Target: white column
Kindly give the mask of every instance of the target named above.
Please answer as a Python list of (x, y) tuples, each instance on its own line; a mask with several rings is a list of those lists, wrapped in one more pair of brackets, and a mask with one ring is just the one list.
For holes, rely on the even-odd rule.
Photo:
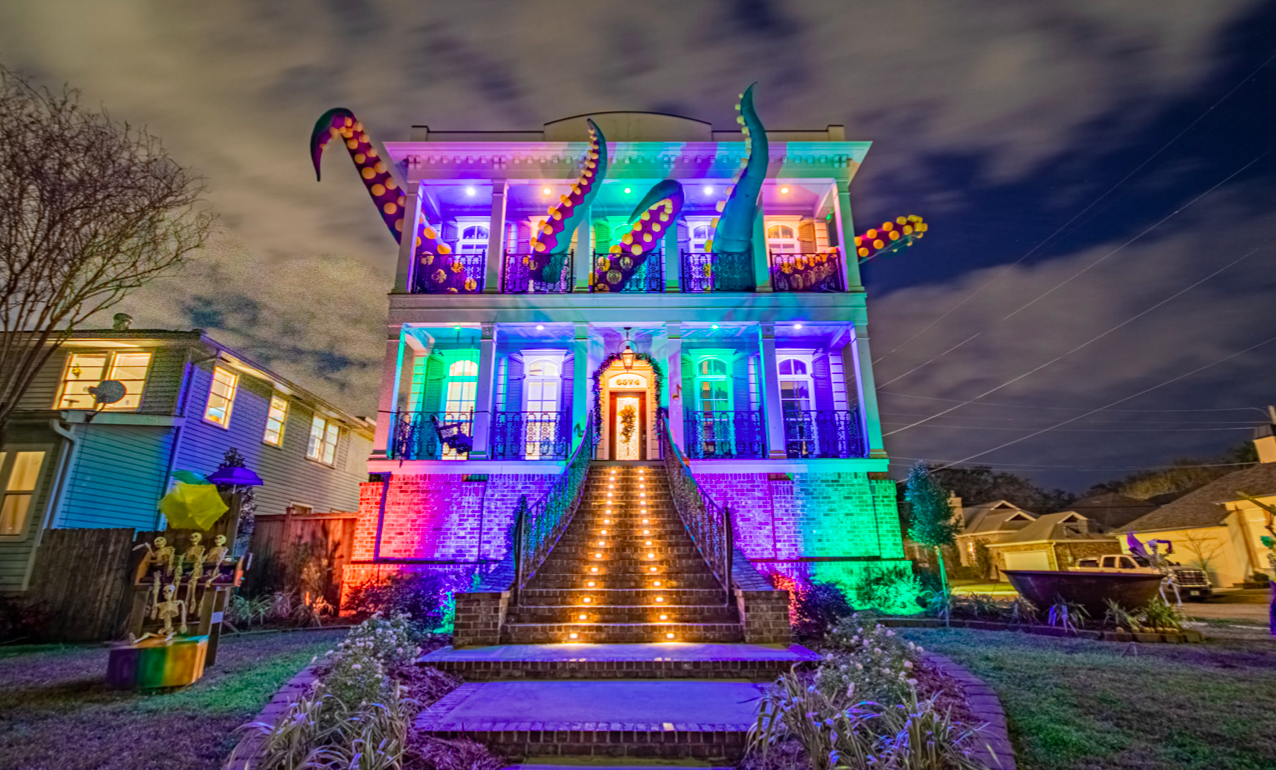
[(590, 387), (588, 380), (588, 323), (575, 323), (574, 328), (573, 357), (572, 432), (571, 445), (573, 454), (582, 441), (591, 407), (589, 400)]
[(495, 324), (481, 324), (476, 399), (472, 438), (473, 444), (468, 459), (481, 460), (488, 458), (495, 364)]
[(769, 459), (783, 459), (787, 458), (785, 432), (780, 394), (776, 349), (774, 336), (775, 324), (762, 322), (759, 326), (761, 357), (761, 382), (764, 408), (766, 413)]
[(392, 293), (408, 293), (414, 268), (413, 261), (415, 254), (415, 224), (419, 217), (423, 199), (422, 182), (405, 187), (403, 226), (400, 236), (395, 282)]
[(504, 180), (495, 180), (493, 183), (488, 245), (487, 250), (483, 294), (501, 294), (505, 258), (504, 253), (504, 244), (506, 209), (508, 183)]
[(666, 231), (663, 237), (664, 249), (664, 280), (666, 292), (680, 292), (680, 266), (681, 266), (676, 222), (672, 222), (670, 227)]
[(665, 369), (667, 378), (663, 392), (665, 406), (668, 411), (668, 418), (671, 441), (685, 452), (684, 437), (684, 405), (685, 395), (681, 393), (682, 384), (681, 361), (681, 323), (666, 323), (667, 343), (666, 353), (667, 357)]
[(392, 436), (392, 427), (398, 408), (401, 369), (403, 356), (402, 327), (393, 325), (388, 327), (379, 404), (374, 435), (373, 459), (384, 459)]
[(844, 285), (848, 291), (860, 291), (862, 288), (857, 251), (854, 240), (855, 234), (849, 195), (849, 181), (838, 180), (834, 183), (835, 189), (832, 197), (835, 223), (839, 245), (842, 256)]
[(759, 206), (753, 229), (752, 248), (755, 274), (756, 292), (773, 292), (769, 260), (769, 254), (765, 232), (763, 211), (761, 206)]
[(577, 230), (576, 245), (574, 258), (575, 292), (588, 292), (588, 286), (589, 276), (593, 269), (594, 231), (591, 205), (586, 207), (584, 217)]
[(872, 368), (865, 314), (861, 312), (852, 329), (852, 340), (844, 352), (844, 361), (848, 351), (851, 355), (856, 381), (856, 390), (858, 395), (861, 426), (867, 445), (869, 458), (886, 458), (876, 395), (875, 384)]

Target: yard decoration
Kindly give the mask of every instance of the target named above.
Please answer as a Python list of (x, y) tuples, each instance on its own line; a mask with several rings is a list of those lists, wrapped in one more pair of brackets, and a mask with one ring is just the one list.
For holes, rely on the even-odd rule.
[(589, 279), (595, 292), (607, 292), (622, 291), (635, 274), (659, 246), (665, 233), (675, 226), (682, 213), (684, 194), (681, 184), (675, 180), (664, 180), (653, 187), (636, 206), (629, 219), (631, 230), (621, 237), (621, 242), (610, 247), (609, 255), (599, 259)]
[(855, 236), (856, 255), (863, 260), (895, 253), (912, 246), (915, 241), (921, 239), (928, 230), (928, 225), (921, 216), (910, 214), (882, 223), (880, 227), (868, 229), (865, 233)]
[(751, 250), (756, 217), (769, 161), (769, 147), (765, 129), (753, 106), (753, 89), (756, 83), (749, 86), (739, 97), (737, 122), (741, 124), (746, 154), (742, 167), (735, 173), (731, 185), (726, 188), (727, 197), (716, 205), (720, 215), (713, 224), (712, 238), (705, 244), (705, 252), (745, 252)]
[(209, 640), (206, 635), (175, 639), (151, 638), (122, 646), (113, 647), (109, 653), (106, 682), (108, 689), (156, 689), (188, 685), (201, 678), (205, 670)]
[[(1276, 506), (1262, 502), (1246, 492), (1237, 491), (1241, 497), (1256, 505), (1266, 513), (1265, 527), (1272, 536), (1263, 536), (1259, 539), (1263, 545), (1268, 548), (1269, 552), (1266, 556), (1269, 567), (1276, 574)], [(1272, 636), (1276, 636), (1276, 577), (1269, 584), (1271, 592), (1271, 599), (1269, 611), (1269, 630)]]
[(533, 253), (530, 266), (533, 274), (539, 273), (541, 281), (552, 283), (559, 281), (566, 266), (566, 256), (570, 246), (572, 235), (588, 215), (590, 205), (601, 188), (608, 169), (607, 140), (593, 119), (587, 119), (590, 141), (590, 146), (582, 163), (582, 172), (568, 194), (559, 196), (559, 203), (549, 207), (548, 216), (539, 232), (533, 234), (529, 243)]
[(180, 529), (193, 529), (206, 530), (230, 508), (222, 499), (215, 486), (206, 482), (202, 484), (190, 483), (179, 481), (174, 489), (159, 502), (159, 509), (166, 517), (170, 527)]

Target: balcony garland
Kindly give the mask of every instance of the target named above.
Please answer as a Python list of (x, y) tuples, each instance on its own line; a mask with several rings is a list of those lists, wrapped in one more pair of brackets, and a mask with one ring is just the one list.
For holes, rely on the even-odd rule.
[[(617, 352), (609, 355), (595, 371), (592, 376), (595, 397), (593, 408), (593, 423), (596, 441), (601, 438), (603, 404), (601, 382), (601, 378), (611, 365), (621, 361), (621, 353)], [(663, 368), (657, 360), (647, 353), (635, 352), (635, 360), (643, 361), (650, 365), (653, 370), (655, 405), (658, 409), (661, 405), (662, 383), (665, 377)]]

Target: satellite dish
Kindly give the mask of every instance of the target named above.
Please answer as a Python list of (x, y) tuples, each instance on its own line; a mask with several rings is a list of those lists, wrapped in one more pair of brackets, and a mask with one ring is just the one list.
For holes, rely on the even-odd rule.
[(104, 380), (96, 386), (92, 386), (87, 389), (88, 393), (94, 396), (95, 406), (100, 407), (116, 403), (124, 398), (127, 393), (125, 385), (117, 380)]

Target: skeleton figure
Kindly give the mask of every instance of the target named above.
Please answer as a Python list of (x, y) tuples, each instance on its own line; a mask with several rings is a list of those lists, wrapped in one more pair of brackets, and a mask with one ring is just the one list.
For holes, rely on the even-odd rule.
[(175, 563), (175, 547), (167, 545), (167, 539), (162, 536), (157, 536), (152, 543), (142, 543), (133, 549), (146, 548), (147, 554), (144, 558), (144, 570), (149, 568), (151, 564), (162, 568), (169, 577), (173, 574)]
[(158, 613), (160, 601), (161, 587), (161, 577), (160, 572), (156, 571), (153, 576), (153, 585), (150, 594), (150, 601), (151, 607), (150, 611), (151, 619), (154, 620), (158, 618)]
[(197, 584), (203, 573), (203, 567), (205, 556), (205, 547), (202, 543), (202, 534), (197, 532), (190, 535), (190, 543), (183, 557), (183, 562), (190, 561), (191, 569), (187, 584), (186, 603), (193, 605), (194, 596)]
[(180, 616), (180, 624), (178, 632), (182, 634), (187, 634), (187, 626), (186, 622), (187, 606), (186, 602), (176, 599), (177, 584), (170, 584), (164, 587), (163, 592), (165, 601), (161, 602), (157, 607), (159, 619), (163, 621), (162, 635), (169, 636), (173, 635), (173, 619)]
[(210, 573), (205, 585), (210, 587), (220, 574), (220, 566), (225, 559), (229, 550), (226, 545), (227, 536), (218, 534), (215, 539), (215, 543), (214, 547), (208, 550), (204, 560), (210, 567)]

